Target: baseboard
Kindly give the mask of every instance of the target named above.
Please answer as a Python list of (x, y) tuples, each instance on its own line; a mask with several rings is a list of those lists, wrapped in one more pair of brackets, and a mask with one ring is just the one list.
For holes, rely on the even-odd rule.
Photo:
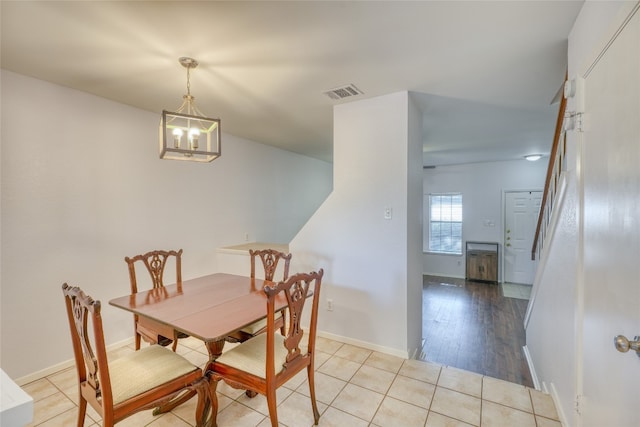
[(459, 279), (466, 279), (466, 277), (464, 275), (460, 276), (461, 275), (450, 274), (436, 273), (422, 272), (423, 276), (428, 276), (443, 277)]
[[(23, 386), (34, 381), (41, 379), (60, 371), (75, 366), (75, 359), (70, 359), (57, 364), (21, 377), (14, 380), (19, 386)], [(111, 351), (121, 347), (129, 345), (133, 343), (133, 338), (130, 338), (107, 346), (107, 351)]]
[(75, 366), (75, 362), (73, 358), (69, 360), (65, 361), (57, 364), (21, 377), (14, 380), (21, 387), (27, 384), (38, 380), (46, 377), (57, 372), (61, 371), (70, 367)]
[[(563, 427), (568, 427), (572, 426), (568, 422), (562, 407), (559, 403), (560, 402), (558, 394), (554, 384), (550, 383), (549, 391), (547, 389), (547, 393), (551, 396), (555, 406), (560, 422)], [(546, 390), (546, 385), (545, 388)]]
[(526, 345), (523, 348), (523, 350), (531, 375), (535, 390), (541, 391), (550, 395), (554, 403), (560, 422), (563, 427), (570, 427), (570, 424), (568, 423), (562, 407), (560, 404), (560, 400), (556, 389), (553, 383), (551, 383), (549, 388), (545, 382), (540, 382), (538, 378), (528, 349)]
[(535, 370), (534, 364), (527, 346), (525, 346), (527, 345), (523, 346), (523, 352), (530, 372), (532, 379), (534, 387), (537, 390), (542, 390), (541, 387), (540, 383)]
[[(317, 334), (318, 336), (352, 345), (364, 348), (386, 354), (406, 359), (409, 359), (409, 352), (383, 346), (378, 345), (363, 341), (330, 333), (326, 332), (318, 331)], [(411, 352), (415, 355), (421, 349), (415, 349)]]

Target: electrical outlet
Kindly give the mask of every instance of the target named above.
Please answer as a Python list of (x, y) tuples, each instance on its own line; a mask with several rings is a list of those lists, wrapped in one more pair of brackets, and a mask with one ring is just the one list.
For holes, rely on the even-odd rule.
[(329, 311), (333, 311), (333, 300), (331, 299), (327, 299), (327, 310)]
[(248, 242), (249, 240), (249, 233), (245, 233), (245, 242)]

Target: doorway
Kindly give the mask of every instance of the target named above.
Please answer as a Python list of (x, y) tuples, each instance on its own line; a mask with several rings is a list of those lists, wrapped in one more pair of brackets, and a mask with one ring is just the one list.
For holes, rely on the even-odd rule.
[(532, 285), (535, 277), (535, 263), (531, 258), (531, 253), (543, 192), (537, 191), (511, 191), (505, 193), (505, 217), (504, 226), (503, 265), (504, 271), (503, 282), (527, 285)]

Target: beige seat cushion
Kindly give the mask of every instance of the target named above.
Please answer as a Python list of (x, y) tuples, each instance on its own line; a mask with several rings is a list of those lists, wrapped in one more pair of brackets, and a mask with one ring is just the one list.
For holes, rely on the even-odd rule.
[(181, 356), (159, 345), (152, 345), (113, 361), (109, 365), (114, 405), (154, 388), (199, 368)]
[(267, 320), (268, 319), (264, 318), (251, 324), (242, 329), (241, 330), (241, 331), (249, 334), (254, 335), (259, 331), (267, 327)]
[[(261, 334), (252, 338), (224, 353), (215, 362), (224, 364), (257, 376), (261, 378), (266, 378), (266, 342), (267, 334)], [(279, 334), (274, 334), (275, 340), (274, 366), (276, 375), (283, 370), (283, 365), (286, 361), (287, 351), (284, 345), (284, 339), (286, 338)]]

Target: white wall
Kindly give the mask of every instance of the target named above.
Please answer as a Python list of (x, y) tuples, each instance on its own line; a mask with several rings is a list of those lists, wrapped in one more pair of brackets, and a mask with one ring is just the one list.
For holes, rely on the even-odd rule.
[[(535, 163), (524, 160), (468, 164), (448, 166), (439, 166), (434, 169), (424, 169), (423, 195), (432, 193), (461, 192), (463, 197), (463, 256), (423, 253), (423, 270), (424, 274), (448, 277), (465, 278), (464, 241), (484, 241), (500, 243), (500, 249), (502, 253), (504, 208), (502, 199), (504, 191), (525, 190), (543, 190), (545, 181), (548, 158), (543, 158)], [(490, 221), (494, 226), (485, 225), (485, 221)], [(428, 206), (425, 211), (428, 215)]]
[(573, 412), (574, 399), (576, 395), (576, 344), (575, 319), (577, 307), (576, 285), (578, 278), (577, 270), (579, 237), (578, 229), (579, 189), (574, 167), (563, 176), (566, 185), (554, 202), (553, 222), (549, 234), (545, 239), (542, 256), (534, 283), (528, 310), (529, 314), (525, 321), (527, 350), (533, 362), (534, 380), (545, 391), (553, 394), (556, 399), (557, 409), (564, 419)]
[[(606, 174), (598, 169), (607, 169), (607, 159), (600, 150), (607, 141), (587, 138), (584, 145), (579, 131), (567, 132), (567, 153), (566, 188), (554, 214), (557, 225), (546, 239), (529, 306), (528, 317), (525, 321), (527, 346), (535, 374), (542, 388), (552, 393), (564, 426), (614, 425), (618, 426), (637, 425), (615, 421), (633, 417), (635, 407), (614, 396), (623, 394), (627, 402), (638, 398), (633, 379), (638, 366), (633, 355), (616, 358), (612, 340), (615, 333), (582, 337), (585, 323), (608, 325), (624, 320), (626, 313), (622, 310), (612, 318), (606, 311), (587, 313), (585, 306), (585, 282), (596, 280), (600, 286), (591, 297), (617, 308), (611, 289), (606, 288), (608, 272), (612, 270), (626, 277), (617, 281), (637, 290), (637, 265), (626, 263), (628, 267), (621, 272), (603, 256), (588, 261), (584, 253), (606, 253), (614, 257), (621, 241), (626, 241), (631, 233), (637, 242), (637, 228), (629, 224), (628, 230), (621, 226), (596, 225), (596, 230), (588, 230), (591, 225), (586, 221), (596, 212), (607, 218), (615, 218), (619, 211), (625, 212), (632, 200), (616, 200), (614, 195), (621, 188), (636, 190), (639, 176), (637, 166), (638, 134), (619, 135), (611, 131), (616, 143), (609, 145), (621, 160), (610, 167), (616, 177), (625, 177), (609, 188)], [(587, 1), (584, 5), (569, 36), (568, 63), (568, 78), (584, 75), (637, 2), (607, 2)], [(629, 64), (620, 63), (620, 73), (608, 76), (617, 83), (608, 86), (611, 98), (632, 97), (638, 94), (628, 87), (623, 91), (611, 92), (625, 83), (618, 80), (624, 76), (637, 83), (637, 72), (629, 76), (630, 63), (638, 58), (636, 49), (628, 55)], [(583, 236), (603, 231), (614, 242), (612, 246), (588, 247)], [(635, 110), (616, 111), (616, 104), (606, 113), (621, 117), (611, 121), (610, 126), (617, 129), (614, 121), (637, 116), (638, 98), (635, 97)], [(596, 382), (601, 395), (609, 395), (608, 400), (582, 396), (584, 385)], [(614, 356), (606, 360), (598, 356), (598, 364), (585, 366), (586, 353), (598, 354), (594, 349)], [(594, 111), (587, 111), (585, 135), (589, 135), (589, 122), (606, 121), (610, 116), (594, 116)], [(625, 370), (622, 381), (614, 379), (623, 363), (630, 364), (631, 369)], [(623, 250), (627, 256), (637, 256), (637, 246), (628, 245)], [(567, 105), (567, 111), (575, 111), (575, 98), (570, 98)], [(617, 413), (616, 417), (595, 418), (593, 414)], [(638, 216), (634, 210), (629, 217)], [(591, 191), (585, 182), (591, 182)]]
[[(290, 251), (296, 254), (292, 260), (296, 270), (325, 268), (318, 330), (344, 340), (405, 357), (420, 347), (421, 313), (421, 298), (414, 297), (423, 287), (417, 255), (420, 249), (418, 239), (408, 239), (408, 233), (421, 235), (420, 204), (408, 199), (419, 198), (421, 193), (421, 147), (419, 135), (420, 120), (408, 93), (402, 92), (334, 106), (334, 191), (311, 219), (290, 243)], [(326, 311), (326, 299), (333, 299), (334, 311)], [(392, 208), (392, 219), (384, 220), (385, 208)]]
[(422, 335), (422, 315), (423, 293), (422, 266), (422, 239), (423, 219), (422, 204), (423, 182), (422, 174), (423, 168), (422, 150), (423, 140), (422, 136), (423, 116), (411, 95), (409, 101), (408, 149), (407, 178), (407, 275), (408, 279), (407, 288), (407, 340), (410, 358), (415, 356), (411, 354), (412, 348), (412, 343), (419, 343), (419, 347), (415, 348), (418, 353), (421, 349)]
[(108, 300), (129, 292), (129, 283), (124, 257), (154, 249), (183, 248), (183, 275), (185, 279), (217, 271), (215, 251), (217, 247), (244, 242), (246, 232), (252, 241), (288, 242), (328, 195), (332, 187), (331, 164), (223, 134), (222, 158), (206, 164), (159, 160), (157, 139), (158, 115), (2, 70), (2, 89), (1, 238), (1, 367), (15, 379), (72, 359), (72, 354), (61, 289), (62, 282), (81, 286), (92, 296), (103, 301), (107, 344), (132, 337), (132, 319), (129, 314), (109, 306)]

